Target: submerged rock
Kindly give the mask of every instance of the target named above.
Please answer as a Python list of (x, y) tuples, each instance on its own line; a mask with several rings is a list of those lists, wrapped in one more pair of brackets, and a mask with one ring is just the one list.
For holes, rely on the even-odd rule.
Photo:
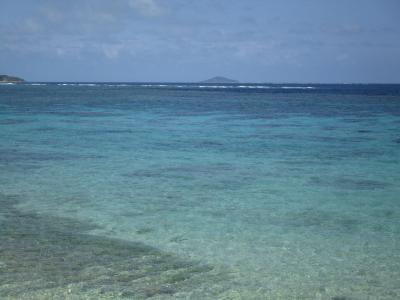
[(132, 242), (87, 234), (87, 232), (97, 227), (92, 224), (86, 224), (75, 220), (32, 213), (23, 213), (16, 208), (19, 198), (0, 194), (0, 206), (7, 215), (0, 228), (0, 299), (65, 299), (65, 293), (72, 299), (104, 299), (115, 298), (144, 299), (150, 297), (161, 297), (178, 293), (192, 293), (202, 286), (208, 286), (225, 278), (225, 274), (215, 272), (213, 267), (194, 261), (183, 259), (138, 242)]

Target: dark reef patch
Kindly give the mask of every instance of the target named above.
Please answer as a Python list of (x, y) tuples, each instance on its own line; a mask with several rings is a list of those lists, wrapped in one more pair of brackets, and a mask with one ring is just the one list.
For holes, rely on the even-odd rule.
[(102, 156), (96, 155), (79, 155), (61, 152), (46, 152), (24, 151), (16, 149), (0, 149), (0, 164), (8, 165), (25, 163), (28, 164), (44, 162), (49, 161), (59, 161), (80, 159), (91, 158), (102, 158)]
[(186, 164), (162, 168), (158, 168), (154, 166), (148, 169), (140, 169), (127, 173), (121, 175), (127, 177), (135, 178), (136, 177), (152, 177), (156, 178), (163, 177), (167, 178), (188, 177), (193, 177), (197, 175), (214, 174), (228, 172), (234, 170), (233, 164), (225, 163), (214, 163), (216, 164), (200, 165), (190, 164)]
[(158, 170), (146, 169), (142, 169), (144, 170), (137, 170), (127, 173), (122, 174), (122, 176), (132, 178), (150, 178), (167, 177), (166, 175), (162, 173)]
[(0, 125), (16, 125), (21, 124), (33, 122), (31, 120), (19, 119), (3, 119), (5, 120), (0, 120)]
[(73, 155), (69, 155), (62, 153), (54, 153), (46, 152), (48, 153), (40, 152), (33, 152), (23, 151), (15, 149), (0, 149), (0, 163), (8, 163), (31, 162), (56, 161), (77, 158)]
[(97, 111), (48, 111), (44, 113), (61, 116), (78, 117), (108, 117), (119, 116), (123, 116), (123, 114), (121, 113), (101, 112)]
[(172, 167), (164, 168), (163, 170), (167, 172), (178, 173), (207, 173), (205, 174), (225, 171), (229, 171), (233, 170), (233, 166), (231, 164), (227, 163), (215, 163), (213, 164), (206, 164), (196, 165), (186, 164)]
[(362, 179), (339, 178), (334, 181), (335, 186), (336, 186), (342, 189), (361, 190), (370, 190), (383, 189), (389, 186), (389, 184), (387, 183), (382, 182), (374, 180)]
[(95, 135), (104, 134), (129, 134), (136, 133), (137, 131), (130, 129), (116, 129), (98, 128), (100, 129), (90, 130), (76, 130), (77, 133), (82, 134), (80, 133), (87, 134), (91, 134)]
[[(79, 296), (89, 293), (93, 297), (109, 296), (118, 298), (143, 299), (150, 297), (155, 297), (165, 294), (172, 295), (178, 292), (192, 292), (203, 284), (209, 284), (226, 279), (226, 275), (214, 271), (211, 266), (192, 261), (187, 261), (137, 242), (130, 242), (85, 234), (89, 230), (94, 229), (95, 225), (75, 221), (75, 220), (32, 213), (24, 213), (14, 208), (20, 198), (0, 194), (1, 217), (0, 236), (0, 298), (13, 297), (20, 299), (43, 293), (50, 295), (73, 288), (72, 293)], [(60, 293), (53, 296), (63, 297)]]
[(197, 140), (199, 141), (195, 141), (193, 144), (194, 147), (210, 149), (211, 148), (219, 148), (224, 146), (224, 144), (220, 142), (209, 140)]
[(371, 130), (367, 130), (363, 129), (365, 130), (357, 130), (358, 133), (372, 133), (372, 131)]
[(352, 117), (346, 118), (341, 121), (343, 121), (347, 123), (365, 123), (370, 120), (367, 119), (362, 117), (353, 116), (355, 117)]
[(336, 189), (347, 190), (364, 191), (371, 190), (384, 189), (391, 185), (387, 183), (374, 180), (364, 179), (357, 179), (345, 177), (335, 178), (331, 178), (313, 177), (308, 181), (308, 185), (324, 187), (331, 187)]
[(336, 161), (340, 160), (340, 161), (352, 159), (372, 159), (377, 158), (384, 155), (384, 151), (379, 149), (374, 149), (362, 148), (362, 146), (357, 147), (341, 147), (339, 143), (337, 145), (333, 146), (328, 143), (326, 148), (322, 149), (317, 147), (311, 152), (311, 156), (316, 159), (323, 161)]
[(302, 228), (306, 227), (309, 228), (313, 228), (317, 231), (328, 231), (346, 233), (352, 233), (356, 231), (362, 223), (360, 220), (356, 219), (337, 213), (333, 213), (327, 212), (323, 210), (311, 208), (300, 211), (289, 213), (279, 217), (271, 219), (271, 222), (276, 225), (286, 227)]
[(329, 136), (314, 136), (316, 137), (311, 137), (310, 140), (313, 141), (328, 143), (334, 143), (347, 144), (358, 143), (371, 140), (373, 139), (365, 136), (360, 137), (360, 136), (343, 137)]
[(323, 130), (328, 131), (334, 131), (339, 129), (339, 127), (335, 126), (326, 126), (322, 127)]
[(43, 126), (41, 127), (35, 128), (31, 131), (44, 132), (53, 131), (57, 129), (55, 127)]

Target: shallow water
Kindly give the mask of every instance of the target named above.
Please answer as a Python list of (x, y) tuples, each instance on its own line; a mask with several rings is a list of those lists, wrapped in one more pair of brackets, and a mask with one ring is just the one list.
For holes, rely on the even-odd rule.
[(0, 85), (0, 223), (0, 297), (7, 299), (87, 299), (341, 299), (400, 299), (400, 171), (400, 85), (281, 85), (198, 86), (191, 84), (60, 84)]

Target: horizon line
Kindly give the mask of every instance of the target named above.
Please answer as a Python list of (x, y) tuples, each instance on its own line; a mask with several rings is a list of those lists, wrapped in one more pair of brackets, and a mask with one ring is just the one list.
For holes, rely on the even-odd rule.
[(246, 81), (219, 83), (210, 83), (199, 81), (85, 81), (41, 81), (42, 80), (34, 81), (25, 80), (18, 83), (79, 83), (129, 83), (133, 84), (138, 83), (154, 83), (177, 84), (187, 83), (192, 84), (226, 84), (236, 85), (245, 84), (297, 84), (302, 85), (309, 84), (326, 85), (341, 84), (346, 85), (344, 84), (363, 85), (400, 85), (400, 82), (340, 82), (263, 82), (257, 81), (254, 82)]

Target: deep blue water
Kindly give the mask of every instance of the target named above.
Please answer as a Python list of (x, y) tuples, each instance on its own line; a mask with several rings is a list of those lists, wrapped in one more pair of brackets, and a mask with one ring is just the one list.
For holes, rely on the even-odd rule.
[(121, 299), (400, 299), (400, 85), (235, 84), (221, 85), (177, 83), (28, 83), (16, 85), (0, 85), (0, 295), (7, 299)]

